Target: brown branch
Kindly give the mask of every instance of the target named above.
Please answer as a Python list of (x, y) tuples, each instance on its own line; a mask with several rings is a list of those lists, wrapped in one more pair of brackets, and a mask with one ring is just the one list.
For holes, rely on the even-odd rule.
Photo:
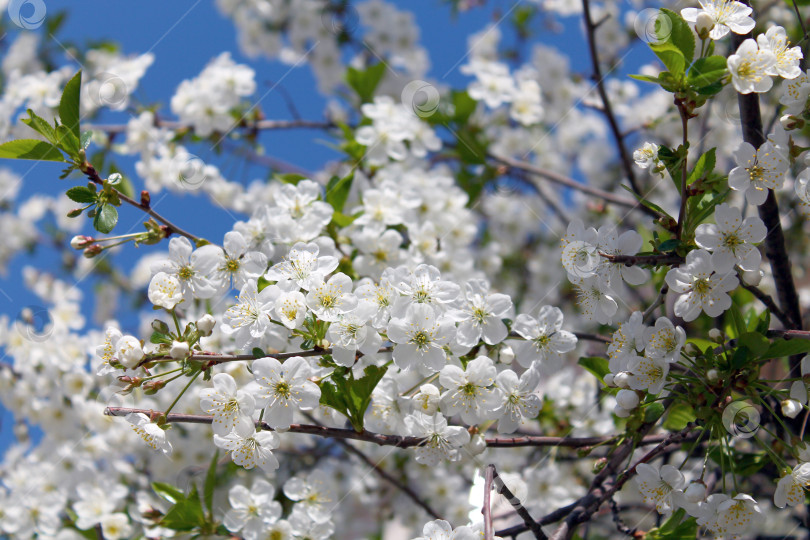
[[(251, 354), (233, 355), (204, 352), (198, 352), (186, 358), (188, 360), (204, 362), (208, 362), (205, 369), (224, 363), (238, 361), (249, 361), (261, 358)], [(280, 353), (268, 353), (265, 357), (270, 357), (280, 360), (284, 360), (295, 357), (306, 357), (321, 356), (333, 353), (331, 348), (315, 348), (317, 349)], [(162, 355), (158, 356), (154, 356), (143, 359), (136, 367), (152, 362), (173, 362), (178, 360), (168, 355)], [(377, 353), (386, 353), (393, 351), (393, 346), (387, 346), (379, 349)], [(364, 356), (363, 352), (356, 352), (356, 359)]]
[(621, 264), (628, 266), (644, 265), (661, 266), (668, 265), (666, 266), (680, 265), (685, 259), (679, 255), (675, 254), (662, 254), (640, 255), (629, 255), (611, 254), (600, 252), (598, 254), (612, 263)]
[(770, 312), (777, 317), (784, 326), (790, 327), (791, 321), (781, 309), (777, 305), (771, 296), (755, 286), (747, 284), (740, 276), (740, 285), (746, 290), (752, 293), (757, 299), (761, 301)]
[(598, 24), (593, 23), (589, 0), (583, 0), (583, 7), (585, 26), (593, 72), (592, 78), (595, 83), (602, 102), (604, 112), (617, 146), (624, 171), (632, 188), (637, 194), (641, 194), (641, 190), (637, 180), (630, 155), (625, 145), (623, 136), (614, 113), (604, 85), (605, 78), (602, 73), (597, 50), (596, 35)]
[[(292, 424), (288, 432), (307, 434), (328, 438), (357, 440), (374, 443), (380, 446), (393, 446), (403, 448), (419, 446), (424, 442), (423, 438), (408, 436), (388, 435), (366, 431), (358, 432), (352, 429), (337, 428), (308, 424)], [(607, 443), (617, 439), (619, 435), (598, 437), (554, 437), (550, 436), (500, 437), (485, 438), (486, 446), (496, 448), (521, 447), (545, 447), (584, 448)], [(171, 413), (165, 416), (166, 423), (179, 423), (212, 424), (213, 416)], [(125, 416), (131, 413), (141, 413), (155, 419), (161, 416), (162, 412), (151, 409), (108, 407), (103, 413), (108, 416)], [(651, 435), (641, 439), (638, 445), (658, 444), (666, 437), (662, 435)], [(265, 430), (273, 430), (265, 421), (258, 426)]]
[[(118, 197), (123, 201), (143, 211), (167, 227), (170, 232), (178, 234), (187, 238), (196, 244), (200, 238), (182, 229), (165, 218), (161, 215), (154, 211), (148, 203), (138, 202), (117, 190)], [(104, 181), (98, 174), (94, 167), (90, 164), (86, 162), (82, 165), (82, 171), (94, 184), (103, 185)]]
[[(541, 525), (535, 520), (531, 516), (527, 509), (523, 506), (521, 502), (508, 488), (497, 473), (494, 464), (489, 464), (486, 470), (485, 495), (483, 513), (484, 511), (484, 530), (485, 538), (489, 539), (493, 538), (492, 521), (490, 513), (489, 494), (493, 481), (497, 492), (505, 498), (510, 503), (517, 514), (522, 518), (527, 529), (531, 531), (537, 539), (546, 540), (547, 538), (542, 529)], [(502, 537), (505, 534), (500, 530), (497, 534)]]
[[(622, 197), (606, 191), (578, 182), (571, 178), (553, 171), (541, 168), (527, 162), (518, 160), (512, 158), (490, 154), (492, 159), (503, 164), (510, 168), (522, 170), (545, 179), (551, 182), (561, 185), (601, 199), (606, 202), (632, 209), (638, 209), (655, 218), (660, 217), (658, 213), (632, 199)], [(526, 177), (531, 180), (531, 177)]]

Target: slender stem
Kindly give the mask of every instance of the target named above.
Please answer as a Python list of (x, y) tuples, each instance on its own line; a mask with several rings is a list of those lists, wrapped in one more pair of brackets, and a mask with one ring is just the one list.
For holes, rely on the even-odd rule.
[(617, 146), (624, 171), (633, 190), (640, 195), (641, 190), (637, 180), (630, 155), (624, 143), (624, 137), (619, 126), (606, 90), (597, 51), (596, 30), (598, 25), (593, 23), (589, 0), (583, 0), (583, 7), (585, 26), (593, 72), (593, 79), (602, 102), (604, 112)]
[(684, 224), (686, 216), (686, 208), (688, 199), (687, 186), (687, 169), (688, 141), (688, 127), (689, 113), (683, 100), (676, 98), (675, 103), (678, 109), (681, 118), (682, 128), (682, 145), (684, 150), (687, 154), (683, 156), (683, 161), (681, 165), (681, 196), (679, 212), (677, 224), (676, 238), (681, 239)]
[(192, 376), (187, 384), (181, 391), (165, 412), (164, 415), (168, 418), (170, 412), (178, 402), (179, 400), (185, 393), (190, 387), (191, 385), (202, 372), (202, 370), (198, 371)]
[[(485, 484), (484, 515), (484, 530), (485, 538), (493, 538), (491, 518), (489, 515), (489, 493), (493, 484), (495, 485), (496, 492), (503, 496), (510, 503), (517, 514), (523, 519), (526, 530), (530, 530), (534, 535), (536, 539), (546, 540), (547, 538), (543, 531), (540, 523), (533, 519), (531, 515), (522, 504), (520, 500), (511, 492), (501, 479), (496, 470), (495, 465), (491, 464), (486, 468)], [(504, 531), (499, 531), (497, 535), (501, 537), (505, 536)], [(489, 516), (489, 527), (487, 527), (487, 519)]]
[[(239, 127), (256, 131), (295, 129), (329, 129), (336, 126), (330, 122), (302, 120), (261, 120), (253, 123), (245, 123)], [(87, 130), (104, 132), (110, 134), (126, 133), (127, 128), (127, 124), (88, 124), (81, 127)], [(174, 131), (193, 131), (193, 127), (176, 121), (162, 120), (155, 118), (155, 126), (165, 128)]]

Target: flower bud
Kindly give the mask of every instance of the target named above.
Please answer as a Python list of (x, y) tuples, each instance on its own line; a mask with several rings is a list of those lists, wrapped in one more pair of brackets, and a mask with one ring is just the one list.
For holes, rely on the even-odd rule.
[(793, 419), (799, 414), (802, 408), (801, 404), (799, 402), (792, 399), (787, 399), (782, 401), (781, 406), (782, 413), (785, 417)]
[(708, 38), (711, 31), (714, 27), (715, 23), (713, 19), (709, 14), (702, 10), (696, 17), (695, 26), (696, 31), (700, 39), (704, 40)]
[(134, 368), (144, 356), (144, 352), (141, 345), (140, 341), (136, 338), (132, 336), (123, 336), (117, 341), (116, 346), (117, 359), (125, 368)]
[(630, 376), (628, 372), (620, 372), (614, 376), (614, 383), (616, 387), (623, 388), (629, 388), (629, 378)]
[(721, 341), (723, 336), (721, 331), (717, 328), (713, 328), (709, 330), (708, 335), (710, 339), (716, 342), (720, 342)]
[(69, 218), (73, 218), (77, 217), (81, 215), (84, 209), (82, 208), (78, 208), (76, 209), (70, 210), (67, 214), (68, 219)]
[(511, 364), (515, 357), (515, 354), (511, 346), (507, 345), (500, 349), (498, 358), (501, 363), (506, 364)]
[(706, 492), (706, 486), (702, 482), (698, 481), (692, 481), (686, 489), (684, 493), (684, 496), (687, 501), (693, 504), (697, 503), (704, 500)]
[(755, 270), (751, 271), (744, 271), (742, 274), (742, 278), (745, 283), (752, 286), (758, 286), (764, 276), (764, 272), (760, 270)]
[(627, 389), (622, 389), (617, 393), (616, 398), (617, 404), (624, 409), (629, 411), (634, 409), (638, 406), (639, 402), (639, 396), (635, 391)]
[(606, 386), (611, 387), (615, 385), (614, 377), (616, 377), (611, 373), (607, 373), (604, 377), (604, 382)]
[(718, 381), (719, 377), (718, 371), (715, 369), (709, 369), (706, 374), (707, 380), (710, 382), (714, 383)]
[(164, 380), (151, 380), (153, 381), (148, 381), (143, 384), (143, 390), (146, 395), (154, 395), (168, 383)]
[(805, 124), (805, 120), (799, 117), (788, 114), (780, 117), (780, 122), (785, 131), (789, 131), (804, 128)]
[(210, 336), (216, 323), (215, 319), (211, 314), (206, 314), (199, 319), (196, 323), (197, 328), (202, 336)]
[(188, 355), (189, 351), (189, 347), (188, 343), (179, 341), (173, 341), (170, 350), (170, 356), (175, 359), (183, 359)]
[(94, 238), (88, 236), (82, 235), (78, 235), (71, 238), (70, 244), (73, 249), (83, 249), (94, 242)]
[(617, 403), (614, 407), (613, 411), (616, 416), (620, 418), (626, 418), (630, 416), (631, 412), (631, 411), (626, 409), (622, 407)]
[(99, 244), (94, 244), (84, 249), (83, 253), (84, 257), (89, 258), (93, 258), (99, 254), (103, 251), (103, 247)]

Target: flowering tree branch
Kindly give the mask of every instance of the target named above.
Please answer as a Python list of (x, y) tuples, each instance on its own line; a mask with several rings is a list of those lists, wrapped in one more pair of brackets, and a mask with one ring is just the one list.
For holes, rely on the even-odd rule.
[(676, 266), (684, 262), (685, 258), (674, 253), (670, 254), (633, 255), (619, 255), (600, 252), (599, 255), (611, 262), (628, 266), (644, 265), (661, 266)]
[[(522, 504), (520, 500), (510, 491), (498, 474), (494, 464), (490, 464), (487, 468), (487, 484), (485, 487), (485, 495), (484, 510), (489, 512), (489, 502), (488, 497), (490, 484), (494, 482), (496, 492), (503, 496), (510, 503), (517, 514), (522, 518), (527, 529), (532, 532), (537, 539), (545, 540), (547, 538), (540, 524), (534, 520), (528, 511)], [(485, 514), (485, 535), (486, 533), (486, 522), (487, 514)], [(491, 534), (491, 519), (489, 533)], [(500, 531), (499, 536), (504, 535)]]
[[(256, 131), (295, 129), (329, 129), (336, 126), (332, 122), (303, 120), (259, 120), (255, 122), (243, 122), (236, 126)], [(87, 130), (104, 132), (108, 134), (117, 134), (126, 132), (127, 128), (127, 124), (88, 124), (85, 126)], [(155, 117), (155, 127), (165, 128), (174, 131), (187, 131), (192, 132), (194, 127), (177, 121), (161, 120)]]

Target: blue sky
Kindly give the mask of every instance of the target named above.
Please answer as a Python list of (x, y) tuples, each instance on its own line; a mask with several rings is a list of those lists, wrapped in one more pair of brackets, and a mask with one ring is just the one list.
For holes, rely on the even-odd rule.
[[(209, 61), (223, 51), (230, 51), (236, 61), (249, 64), (256, 70), (257, 94), (262, 95), (278, 80), (292, 98), (301, 116), (306, 119), (321, 120), (325, 101), (317, 91), (309, 67), (292, 68), (277, 61), (248, 58), (239, 52), (234, 25), (217, 10), (213, 2), (200, 0), (142, 0), (138, 2), (99, 0), (46, 0), (47, 17), (67, 8), (69, 17), (58, 35), (59, 43), (84, 45), (97, 40), (110, 40), (120, 43), (125, 54), (152, 52), (156, 59), (142, 80), (134, 98), (143, 103), (163, 103), (163, 115), (170, 116), (168, 101), (181, 81), (196, 76)], [(467, 50), (467, 36), (484, 28), (492, 19), (492, 9), (477, 9), (453, 18), (448, 5), (437, 0), (395, 1), (399, 8), (413, 11), (421, 29), (422, 43), (430, 52), (431, 76), (455, 87), (464, 87), (469, 80), (457, 70)], [(263, 139), (267, 153), (308, 170), (317, 170), (325, 161), (339, 157), (323, 143), (324, 133), (302, 130), (267, 133)], [(199, 205), (200, 199), (169, 196), (161, 205), (161, 211), (177, 224), (202, 236), (219, 239), (231, 226), (233, 219), (229, 213), (214, 205)], [(37, 299), (21, 287), (20, 272), (25, 265), (54, 269), (59, 263), (58, 255), (46, 249), (34, 256), (18, 256), (10, 266), (8, 275), (0, 278), (0, 313), (15, 319), (23, 306), (38, 304)], [(31, 164), (1, 163), (27, 175), (18, 200), (23, 200), (36, 193), (56, 194), (82, 182), (78, 179), (58, 180), (60, 166), (48, 164)], [(541, 33), (541, 41), (565, 48), (572, 56), (573, 69), (585, 72), (589, 69), (577, 17), (565, 22), (563, 34)], [(290, 119), (290, 114), (280, 91), (270, 91), (260, 103), (267, 118)], [(245, 173), (238, 160), (216, 162), (225, 176), (232, 180), (249, 181), (261, 175), (256, 170)], [(126, 268), (150, 247), (136, 249), (129, 246), (114, 261)], [(140, 211), (122, 207), (120, 222), (123, 229), (144, 220)], [(3, 411), (0, 433), (0, 449), (10, 442), (12, 422), (9, 412)], [(104, 114), (98, 123), (124, 123), (131, 117), (125, 112)], [(512, 2), (495, 2), (504, 14), (513, 6)], [(134, 175), (131, 161), (121, 159), (120, 163)], [(93, 282), (79, 284), (88, 297)], [(133, 176), (136, 192), (143, 188)], [(91, 303), (87, 298), (88, 318)]]

